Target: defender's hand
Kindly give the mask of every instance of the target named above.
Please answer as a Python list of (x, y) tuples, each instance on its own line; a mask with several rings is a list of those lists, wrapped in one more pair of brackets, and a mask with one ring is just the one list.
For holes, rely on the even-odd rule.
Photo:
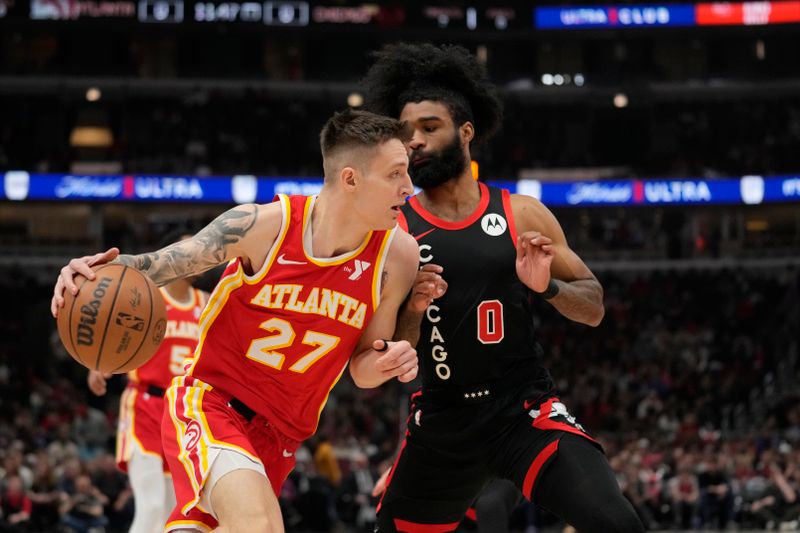
[(112, 374), (93, 370), (90, 370), (87, 378), (87, 382), (90, 389), (96, 396), (103, 396), (107, 391), (106, 381), (111, 378)]
[(95, 275), (91, 268), (93, 266), (109, 262), (116, 258), (119, 254), (119, 248), (113, 247), (105, 252), (79, 258), (74, 258), (65, 266), (61, 269), (60, 274), (54, 288), (53, 295), (51, 302), (51, 312), (53, 317), (57, 317), (59, 308), (63, 307), (64, 303), (63, 295), (65, 290), (70, 291), (72, 295), (77, 295), (78, 289), (74, 282), (75, 276), (79, 274), (90, 280), (95, 279)]
[(403, 340), (395, 342), (378, 339), (373, 342), (373, 349), (379, 352), (383, 352), (375, 361), (375, 367), (383, 376), (387, 380), (395, 377), (402, 382), (409, 382), (416, 378), (418, 371), (418, 362), (416, 350), (412, 347), (408, 341)]
[(391, 471), (391, 467), (386, 469), (379, 479), (378, 479), (373, 488), (371, 494), (374, 497), (378, 497), (385, 491), (387, 483), (388, 478)]
[(440, 276), (444, 269), (440, 265), (432, 264), (426, 264), (419, 269), (407, 305), (409, 310), (418, 313), (423, 313), (432, 302), (435, 299), (444, 295), (449, 284)]
[(551, 278), (550, 267), (555, 254), (551, 239), (538, 232), (530, 231), (518, 236), (517, 243), (516, 271), (520, 280), (531, 289), (536, 292), (544, 292), (547, 288)]

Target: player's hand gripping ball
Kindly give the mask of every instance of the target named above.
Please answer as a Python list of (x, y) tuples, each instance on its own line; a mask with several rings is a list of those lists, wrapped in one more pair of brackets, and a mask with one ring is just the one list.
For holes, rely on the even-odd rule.
[(138, 368), (153, 356), (164, 337), (166, 328), (166, 307), (160, 291), (146, 275), (133, 268), (118, 264), (103, 264), (93, 269), (97, 277), (91, 281), (80, 275), (75, 276), (75, 283), (79, 289), (78, 294), (73, 296), (70, 291), (64, 291), (64, 306), (59, 310), (57, 320), (59, 336), (68, 353), (77, 361), (89, 369), (103, 372), (122, 373)]

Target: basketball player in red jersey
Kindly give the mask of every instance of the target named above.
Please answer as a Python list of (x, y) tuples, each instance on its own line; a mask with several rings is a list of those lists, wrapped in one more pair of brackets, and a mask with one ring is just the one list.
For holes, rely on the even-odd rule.
[[(129, 533), (160, 533), (176, 503), (173, 486), (162, 444), (161, 425), (164, 409), (164, 394), (173, 377), (184, 373), (184, 363), (193, 356), (199, 337), (199, 318), (208, 299), (208, 294), (192, 287), (190, 277), (172, 282), (159, 288), (166, 303), (167, 326), (164, 340), (153, 357), (141, 367), (128, 373), (128, 383), (121, 396), (117, 438), (117, 465), (128, 474), (135, 501), (135, 510)], [(88, 384), (91, 391), (98, 396), (106, 394), (106, 381), (112, 375), (92, 370), (88, 373)], [(170, 235), (164, 243), (172, 243), (177, 236), (182, 240), (189, 239), (192, 235)]]
[[(470, 170), (471, 146), (491, 136), (501, 124), (502, 104), (482, 65), (464, 47), (398, 43), (382, 50), (363, 83), (367, 90), (367, 107), (407, 122), (415, 129), (410, 148), (410, 175), (422, 191), (403, 206), (400, 224), (416, 237), (423, 270), (443, 272), (450, 289), (431, 306), (429, 299), (412, 297), (403, 308), (396, 337), (410, 340), (419, 350), (422, 387), (414, 396), (405, 440), (378, 509), (377, 532), (443, 533), (455, 530), (471, 502), (491, 480), (506, 479), (513, 482), (525, 498), (549, 510), (582, 532), (635, 533), (645, 530), (629, 502), (624, 498), (599, 444), (580, 425), (559, 399), (555, 383), (542, 361), (543, 349), (536, 339), (531, 298), (544, 298), (568, 319), (594, 327), (604, 318), (602, 285), (570, 246), (556, 217), (538, 200), (475, 182)], [(507, 499), (518, 497), (512, 490)]]
[[(63, 304), (63, 290), (77, 291), (73, 279), (77, 272), (92, 279), (91, 265), (113, 260), (142, 270), (159, 285), (200, 273), (223, 262), (231, 261), (200, 319), (201, 335), (194, 362), (185, 375), (174, 379), (166, 394), (168, 403), (162, 426), (162, 436), (178, 500), (167, 530), (208, 531), (218, 520), (220, 532), (273, 532), (284, 531), (277, 496), (294, 463), (294, 453), (299, 443), (314, 432), (327, 397), (349, 361), (351, 374), (358, 387), (375, 387), (393, 377), (407, 383), (417, 375), (416, 351), (406, 341), (388, 342), (395, 329), (397, 312), (412, 286), (417, 271), (418, 249), (412, 237), (396, 228), (400, 208), (413, 190), (408, 173), (407, 128), (397, 120), (364, 112), (350, 111), (333, 116), (321, 131), (325, 183), (317, 197), (281, 196), (269, 205), (243, 205), (226, 212), (192, 238), (153, 253), (118, 256), (118, 249), (69, 261), (55, 285), (51, 311), (55, 315)], [(186, 517), (194, 508), (206, 513), (200, 522)]]

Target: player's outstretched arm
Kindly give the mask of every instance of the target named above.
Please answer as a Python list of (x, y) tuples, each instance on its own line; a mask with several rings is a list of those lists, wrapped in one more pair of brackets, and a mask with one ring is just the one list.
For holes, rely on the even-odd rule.
[(599, 325), (604, 315), (603, 288), (592, 272), (579, 256), (568, 246), (564, 232), (554, 215), (539, 201), (525, 195), (511, 195), (512, 209), (518, 232), (516, 270), (521, 281), (548, 301), (564, 316), (574, 321), (592, 326)]
[(374, 388), (395, 377), (404, 382), (412, 381), (416, 377), (418, 369), (416, 350), (406, 341), (393, 342), (384, 339), (391, 339), (395, 330), (398, 311), (415, 280), (418, 262), (418, 249), (416, 243), (411, 236), (403, 232), (398, 232), (395, 236), (384, 269), (380, 302), (353, 355), (349, 366), (351, 375), (356, 385), (362, 388)]
[(78, 289), (73, 279), (79, 274), (91, 280), (96, 277), (91, 267), (108, 262), (119, 263), (138, 269), (150, 277), (157, 285), (162, 286), (178, 279), (199, 274), (237, 257), (241, 257), (245, 267), (257, 270), (261, 265), (281, 226), (282, 214), (280, 203), (276, 202), (266, 205), (245, 204), (226, 211), (190, 239), (185, 239), (154, 252), (135, 255), (119, 255), (119, 249), (113, 248), (101, 254), (73, 259), (62, 268), (54, 289), (50, 312), (57, 317), (58, 309), (63, 306), (65, 289), (76, 295)]
[(157, 285), (161, 286), (185, 277), (199, 274), (236, 257), (245, 255), (242, 246), (244, 239), (255, 226), (258, 219), (258, 205), (249, 204), (236, 207), (225, 212), (191, 238), (177, 242), (155, 252), (136, 255), (121, 255), (113, 261), (138, 269), (148, 275)]

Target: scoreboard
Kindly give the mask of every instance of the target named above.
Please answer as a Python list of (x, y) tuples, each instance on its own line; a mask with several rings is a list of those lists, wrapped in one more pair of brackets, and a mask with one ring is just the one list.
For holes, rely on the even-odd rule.
[(382, 29), (393, 28), (416, 30), (432, 29), (493, 32), (547, 30), (631, 28), (640, 27), (743, 26), (800, 23), (800, 0), (753, 1), (749, 2), (712, 2), (664, 4), (635, 3), (619, 5), (551, 6), (509, 0), (505, 2), (445, 3), (340, 3), (291, 0), (0, 0), (0, 24), (7, 20), (56, 21), (71, 21), (112, 20), (151, 24), (179, 25), (217, 23), (236, 23), (274, 27), (317, 28), (344, 26)]

